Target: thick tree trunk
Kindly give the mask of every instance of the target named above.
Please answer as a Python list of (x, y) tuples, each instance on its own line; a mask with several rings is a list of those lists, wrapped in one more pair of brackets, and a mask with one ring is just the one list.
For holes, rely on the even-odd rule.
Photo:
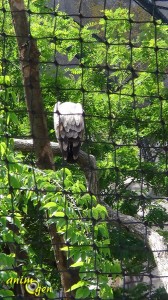
[[(42, 169), (54, 169), (53, 155), (48, 136), (48, 132), (46, 119), (44, 111), (40, 85), (40, 79), (38, 66), (39, 62), (39, 52), (36, 45), (36, 41), (32, 37), (30, 32), (23, 0), (9, 0), (10, 7), (11, 11), (18, 45), (21, 66), (23, 78), (23, 83), (25, 92), (25, 96), (30, 122), (33, 143), (33, 147), (37, 161), (37, 166)], [(61, 280), (65, 295), (65, 299), (70, 300), (75, 292), (67, 293), (65, 292), (75, 283), (79, 280), (78, 272), (72, 276), (71, 272), (67, 268), (67, 261), (65, 252), (60, 250), (64, 242), (62, 237), (57, 233), (55, 224), (49, 225), (49, 232), (51, 237), (52, 245), (54, 249), (55, 258), (58, 270), (60, 271)]]
[(39, 52), (36, 45), (36, 41), (32, 38), (30, 32), (23, 0), (16, 1), (14, 0), (9, 0), (10, 5), (12, 14), (13, 22), (16, 34), (19, 51), (21, 67), (22, 69), (24, 89), (25, 91), (25, 97), (27, 105), (27, 108), (29, 115), (31, 130), (34, 146), (34, 150), (36, 154), (38, 167), (42, 169), (46, 168), (51, 169), (54, 167), (53, 162), (53, 155), (49, 143), (48, 133), (45, 115), (44, 112), (40, 86), (40, 81), (38, 65), (39, 61)]

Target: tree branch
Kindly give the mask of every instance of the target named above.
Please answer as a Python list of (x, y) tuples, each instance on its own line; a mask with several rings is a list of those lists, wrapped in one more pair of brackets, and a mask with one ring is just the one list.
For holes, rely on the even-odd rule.
[[(37, 48), (36, 42), (31, 35), (27, 19), (26, 11), (24, 5), (24, 0), (9, 0), (10, 7), (19, 50), (20, 61), (22, 70), (24, 90), (25, 90), (25, 96), (30, 123), (33, 142), (33, 147), (37, 161), (37, 166), (42, 169), (54, 169), (53, 155), (49, 140), (46, 118), (44, 111), (40, 84), (39, 67), (38, 69), (39, 59), (39, 52)], [(57, 233), (55, 224), (49, 225), (49, 233), (54, 251), (56, 264), (61, 276), (61, 281), (65, 294), (65, 299), (70, 300), (74, 296), (74, 292), (68, 293), (66, 292), (72, 285), (78, 281), (78, 271), (74, 277), (71, 273), (68, 269), (66, 261), (66, 253), (60, 250), (63, 242), (62, 236)]]
[[(114, 211), (111, 207), (102, 200), (100, 200), (99, 203), (106, 207), (108, 214), (108, 220), (110, 223), (119, 225), (128, 230), (133, 234), (140, 239), (145, 242), (150, 251), (152, 251), (158, 270), (161, 280), (167, 292), (168, 292), (168, 253), (167, 244), (162, 236), (161, 237), (158, 233), (144, 225), (143, 222), (131, 216), (125, 215), (119, 212)], [(97, 180), (96, 161), (93, 155), (89, 156), (84, 152), (80, 150), (78, 163), (81, 168), (84, 172), (88, 183), (89, 181), (93, 193), (97, 191)], [(33, 144), (32, 140), (28, 140), (14, 139), (14, 149), (19, 150), (25, 153), (31, 152), (33, 149)], [(58, 143), (51, 142), (51, 145), (54, 155), (58, 155), (61, 156), (61, 152)], [(95, 184), (96, 188), (93, 188)]]
[[(79, 156), (79, 157), (77, 161), (78, 164), (85, 174), (88, 191), (95, 195), (98, 195), (98, 182), (97, 173), (96, 160), (94, 156), (88, 154), (81, 150), (80, 149)], [(17, 150), (21, 151), (24, 153), (28, 153), (34, 151), (33, 139), (26, 140), (20, 139), (14, 139), (14, 149)], [(52, 149), (54, 155), (58, 156), (62, 156), (60, 149), (59, 144), (51, 141), (50, 145)]]
[(167, 244), (163, 237), (157, 233), (157, 232), (152, 229), (148, 227), (141, 221), (131, 216), (125, 215), (119, 212), (113, 211), (111, 207), (102, 200), (99, 200), (101, 204), (106, 207), (108, 214), (108, 221), (113, 222), (111, 223), (119, 225), (128, 230), (141, 240), (144, 241), (147, 246), (153, 254), (158, 271), (160, 279), (167, 293), (168, 293), (168, 249)]
[[(25, 91), (25, 95), (30, 122), (33, 141), (28, 143), (26, 147), (22, 144), (22, 151), (29, 152), (33, 149), (36, 155), (38, 167), (42, 169), (54, 169), (53, 156), (51, 147), (49, 142), (47, 126), (46, 120), (44, 112), (41, 92), (40, 87), (40, 82), (38, 66), (39, 60), (39, 53), (35, 41), (30, 34), (23, 0), (9, 0), (18, 44)], [(162, 281), (167, 292), (168, 292), (168, 282), (167, 278), (168, 270), (168, 258), (167, 245), (162, 237), (156, 232), (146, 227), (143, 223), (132, 217), (121, 214), (114, 211), (103, 201), (99, 202), (106, 207), (108, 212), (108, 220), (113, 223), (119, 224), (125, 228), (129, 229), (134, 234), (144, 241), (153, 253)], [(64, 290), (68, 290), (72, 284), (76, 282), (78, 276), (71, 276), (71, 273), (67, 269), (67, 262), (65, 254), (60, 249), (60, 248), (64, 242), (61, 236), (56, 233), (55, 225), (51, 224), (49, 229), (58, 269), (61, 273), (61, 279)], [(81, 150), (78, 162), (84, 171), (87, 179), (88, 190), (97, 196), (97, 185), (96, 162), (93, 156), (87, 154), (82, 151)], [(58, 145), (54, 145), (53, 149), (59, 156), (61, 151), (57, 149)], [(66, 300), (72, 299), (70, 294), (66, 292)], [(18, 141), (15, 139), (15, 149), (17, 149)], [(27, 151), (28, 147), (31, 148)]]

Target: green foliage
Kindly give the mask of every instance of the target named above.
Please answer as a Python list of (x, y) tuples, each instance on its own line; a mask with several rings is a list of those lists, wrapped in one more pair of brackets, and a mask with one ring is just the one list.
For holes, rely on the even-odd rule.
[[(166, 163), (167, 155), (163, 148), (167, 139), (168, 129), (166, 120), (168, 116), (167, 89), (164, 83), (166, 71), (165, 63), (168, 59), (167, 43), (168, 37), (168, 28), (160, 23), (147, 22), (138, 29), (138, 35), (134, 29), (134, 23), (130, 23), (129, 17), (134, 21), (134, 15), (129, 15), (128, 9), (105, 10), (105, 18), (87, 24), (81, 28), (75, 21), (57, 8), (55, 12), (44, 6), (45, 1), (24, 1), (30, 5), (31, 13), (29, 17), (31, 34), (37, 41), (38, 48), (41, 54), (40, 61), (41, 86), (45, 109), (48, 114), (48, 126), (51, 139), (55, 139), (53, 128), (52, 111), (56, 100), (79, 102), (84, 103), (86, 130), (86, 141), (83, 146), (84, 150), (95, 155), (99, 171), (100, 192), (108, 203), (126, 214), (135, 216), (142, 207), (149, 211), (145, 218), (149, 225), (159, 225), (162, 229), (167, 219), (167, 214), (160, 204), (153, 205), (152, 197), (148, 196), (150, 189), (167, 196), (168, 186)], [(80, 281), (70, 289), (76, 290), (76, 299), (90, 299), (99, 296), (103, 299), (111, 299), (122, 296), (122, 290), (112, 291), (108, 284), (108, 275), (114, 279), (121, 274), (120, 259), (127, 271), (138, 274), (142, 271), (142, 264), (150, 260), (153, 268), (152, 256), (142, 251), (144, 244), (119, 228), (107, 225), (106, 220), (107, 213), (105, 208), (98, 203), (96, 197), (87, 193), (82, 172), (75, 166), (55, 171), (41, 171), (31, 166), (34, 158), (32, 154), (26, 156), (19, 153), (13, 154), (12, 136), (29, 136), (30, 130), (22, 83), (17, 46), (14, 33), (8, 2), (4, 0), (5, 12), (0, 8), (0, 26), (5, 35), (0, 35), (0, 132), (1, 136), (0, 149), (0, 204), (0, 277), (0, 296), (10, 298), (13, 294), (13, 287), (5, 285), (6, 279), (19, 276), (13, 267), (23, 263), (22, 271), (36, 270), (35, 275), (44, 283), (44, 276), (55, 290), (60, 290), (60, 279), (56, 268), (47, 227), (51, 223), (56, 224), (57, 231), (63, 235), (67, 244), (62, 250), (66, 252), (67, 258), (72, 257), (74, 261), (70, 268), (79, 268)], [(158, 142), (160, 146), (155, 163), (143, 158), (141, 142), (145, 140), (149, 141), (149, 145), (154, 145)], [(127, 190), (125, 180), (130, 177), (139, 184), (146, 181), (146, 188), (142, 191)], [(128, 299), (138, 299), (148, 288), (143, 285), (139, 285), (128, 293)], [(58, 56), (67, 60), (67, 68), (57, 63)], [(56, 158), (56, 167), (63, 162)], [(70, 63), (79, 62), (72, 68)], [(47, 222), (45, 215), (46, 211), (49, 217)], [(155, 299), (161, 299), (157, 294)], [(134, 80), (129, 78), (134, 75)], [(54, 294), (49, 297), (54, 298)]]
[[(82, 183), (73, 181), (72, 173), (66, 168), (56, 172), (50, 171), (41, 171), (16, 162), (18, 158), (14, 156), (9, 159), (13, 162), (5, 167), (4, 177), (1, 180), (0, 187), (5, 189), (4, 184), (7, 180), (9, 171), (9, 178), (12, 191), (5, 198), (5, 193), (1, 200), (1, 209), (3, 213), (1, 217), (1, 238), (3, 243), (8, 245), (16, 243), (19, 245), (26, 245), (21, 249), (28, 254), (26, 265), (23, 269), (30, 269), (33, 261), (33, 269), (36, 265), (36, 277), (41, 278), (41, 274), (39, 256), (40, 248), (34, 240), (34, 236), (37, 240), (37, 230), (35, 237), (31, 232), (33, 225), (26, 219), (31, 217), (31, 222), (36, 221), (38, 213), (38, 218), (44, 218), (44, 214), (37, 211), (37, 208), (43, 211), (48, 211), (49, 218), (46, 224), (55, 223), (59, 233), (65, 235), (65, 242), (69, 244), (61, 250), (67, 252), (67, 258), (72, 257), (74, 261), (72, 268), (80, 267), (80, 274), (84, 287), (84, 291), (78, 290), (78, 297), (86, 293), (90, 297), (96, 295), (97, 277), (96, 272), (100, 272), (99, 279), (99, 293), (103, 295), (112, 295), (112, 291), (108, 286), (108, 280), (107, 275), (101, 275), (101, 271), (115, 274), (115, 264), (119, 266), (118, 263), (112, 263), (109, 247), (110, 242), (107, 225), (104, 220), (107, 213), (105, 208), (98, 204), (95, 197), (87, 194), (86, 189)], [(15, 264), (16, 253), (13, 248), (12, 254), (8, 255), (2, 253), (0, 257), (2, 269), (6, 270)], [(46, 231), (44, 224), (35, 225), (36, 231), (38, 226), (44, 231), (38, 242), (44, 243), (44, 239)], [(7, 222), (16, 226), (17, 230), (8, 229)], [(48, 261), (44, 257), (43, 264), (43, 269), (47, 271), (47, 265)], [(32, 240), (31, 248), (26, 246), (30, 241), (30, 236)], [(36, 210), (36, 218), (34, 218), (32, 210)], [(49, 244), (49, 240), (45, 238), (45, 243)], [(15, 172), (15, 177), (11, 176), (12, 172)], [(22, 225), (27, 223), (26, 229)], [(15, 216), (11, 217), (14, 210)], [(32, 188), (36, 184), (36, 189)], [(62, 185), (64, 181), (64, 190)], [(3, 214), (6, 210), (6, 216)], [(95, 220), (99, 220), (98, 224)], [(67, 196), (69, 194), (74, 196)], [(29, 237), (27, 234), (28, 229)]]
[(168, 215), (166, 211), (167, 210), (162, 207), (158, 205), (151, 205), (150, 209), (146, 217), (145, 216), (146, 221), (150, 224), (154, 224), (158, 226), (163, 229), (164, 228), (164, 224), (168, 222)]

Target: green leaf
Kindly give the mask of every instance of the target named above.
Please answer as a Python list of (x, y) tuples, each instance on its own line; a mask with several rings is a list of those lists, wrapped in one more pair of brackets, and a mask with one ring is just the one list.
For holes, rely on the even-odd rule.
[(11, 120), (14, 124), (18, 125), (19, 123), (19, 121), (17, 115), (13, 112), (8, 112), (7, 116), (8, 120), (8, 124)]
[(71, 287), (69, 290), (66, 291), (69, 292), (76, 289), (84, 286), (85, 284), (85, 282), (84, 281), (80, 281), (72, 286)]
[(52, 214), (51, 215), (51, 216), (60, 217), (62, 218), (65, 217), (65, 213), (63, 212), (57, 212), (59, 211), (55, 212)]
[(7, 255), (4, 253), (0, 253), (0, 266), (3, 266), (5, 268), (9, 267), (8, 268), (12, 267), (12, 266), (14, 263), (14, 257)]
[(78, 267), (85, 265), (84, 264), (84, 262), (80, 261), (78, 262), (77, 262), (71, 265), (70, 267), (75, 267), (73, 268)]
[(59, 250), (63, 251), (67, 251), (68, 253), (68, 251), (73, 249), (73, 247), (71, 246), (67, 246), (63, 247)]
[(5, 298), (7, 300), (12, 300), (15, 295), (14, 294), (11, 290), (1, 289), (0, 292), (0, 299), (2, 297), (3, 300)]
[(64, 173), (68, 176), (72, 176), (72, 175), (71, 171), (67, 168), (62, 169), (62, 172), (66, 172)]
[(13, 188), (18, 189), (21, 187), (21, 183), (19, 177), (15, 175), (11, 175), (10, 173), (10, 183)]
[(113, 278), (118, 277), (116, 276), (120, 276), (118, 275), (122, 273), (121, 266), (121, 264), (120, 263), (116, 261), (113, 265), (112, 264), (110, 269), (112, 274), (113, 274)]
[(2, 156), (6, 153), (7, 148), (6, 143), (2, 142), (0, 144), (0, 152)]
[(0, 216), (0, 226), (6, 227), (7, 218), (5, 217)]
[(107, 238), (109, 237), (109, 234), (108, 229), (106, 223), (100, 223), (95, 226), (95, 230), (99, 231), (98, 232), (99, 235), (101, 232), (102, 237)]
[(57, 204), (54, 202), (49, 202), (43, 206), (42, 209), (45, 208), (50, 209), (48, 208), (57, 207)]
[(5, 282), (10, 278), (17, 278), (18, 276), (18, 274), (16, 272), (12, 271), (0, 271), (0, 279), (2, 283), (2, 281)]
[(78, 236), (76, 232), (72, 231), (71, 234), (70, 239), (71, 237), (71, 243), (74, 244), (78, 241)]
[(5, 84), (10, 85), (10, 77), (6, 75), (7, 76), (0, 76), (0, 84)]
[(104, 205), (97, 204), (96, 208), (98, 209), (100, 217), (103, 219), (107, 216), (107, 212), (106, 207), (102, 206)]
[(111, 300), (115, 298), (114, 297), (113, 291), (111, 287), (107, 285), (105, 285), (101, 287), (100, 290), (100, 297), (103, 299)]
[(98, 220), (99, 216), (99, 209), (98, 211), (97, 207), (93, 207), (92, 210), (92, 215), (94, 219)]
[(84, 287), (86, 286), (79, 288), (76, 292), (75, 298), (78, 299), (83, 299), (87, 298), (90, 294), (90, 292), (88, 288), (89, 287)]

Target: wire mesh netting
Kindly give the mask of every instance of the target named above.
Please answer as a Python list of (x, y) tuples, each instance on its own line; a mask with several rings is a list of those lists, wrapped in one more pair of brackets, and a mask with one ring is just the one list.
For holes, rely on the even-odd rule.
[[(167, 248), (168, 232), (168, 205), (167, 201), (168, 187), (168, 146), (167, 142), (168, 128), (168, 100), (168, 33), (166, 1), (83, 1), (1, 0), (0, 7), (0, 156), (0, 299), (7, 299), (125, 299), (144, 299), (162, 300), (167, 299), (168, 287), (168, 252)], [(56, 102), (64, 103), (64, 109), (57, 107), (54, 114), (57, 139), (56, 141), (53, 119), (53, 110)], [(68, 159), (71, 154), (73, 158), (70, 164)], [(69, 103), (74, 103), (72, 111)]]

